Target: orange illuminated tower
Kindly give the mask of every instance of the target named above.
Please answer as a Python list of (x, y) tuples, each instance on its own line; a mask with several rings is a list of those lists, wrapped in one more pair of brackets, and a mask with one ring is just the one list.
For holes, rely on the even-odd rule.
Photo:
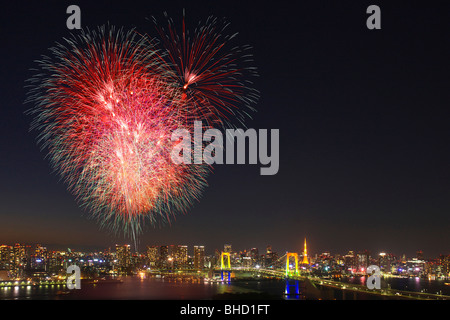
[(305, 239), (304, 246), (303, 259), (302, 264), (309, 264), (308, 259), (307, 252), (307, 248), (306, 237)]

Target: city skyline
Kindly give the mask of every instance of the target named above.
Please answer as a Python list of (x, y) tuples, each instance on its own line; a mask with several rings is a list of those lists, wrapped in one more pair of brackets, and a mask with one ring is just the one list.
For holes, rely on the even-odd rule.
[[(161, 244), (149, 243), (141, 246), (136, 250), (133, 244), (126, 242), (117, 243), (104, 247), (88, 247), (84, 248), (80, 246), (65, 246), (48, 244), (40, 242), (29, 243), (19, 242), (14, 242), (10, 243), (0, 242), (0, 247), (3, 246), (13, 247), (18, 245), (25, 246), (30, 248), (35, 246), (45, 248), (52, 251), (65, 251), (69, 250), (74, 252), (93, 253), (103, 252), (105, 251), (109, 252), (114, 248), (128, 246), (131, 254), (142, 254), (148, 252), (149, 248), (159, 248), (163, 247), (172, 248), (178, 248), (182, 247), (187, 248), (187, 253), (194, 258), (197, 247), (203, 248), (205, 255), (213, 255), (218, 252), (248, 253), (256, 249), (262, 256), (269, 250), (276, 253), (297, 252), (303, 259), (306, 248), (306, 237), (303, 242), (302, 247), (296, 250), (288, 250), (281, 248), (274, 248), (270, 243), (262, 247), (243, 246), (235, 247), (229, 242), (224, 244), (220, 247), (214, 247), (203, 244), (188, 245), (184, 243), (173, 244)], [(351, 252), (356, 253), (366, 253), (372, 256), (378, 256), (387, 254), (399, 257), (414, 258), (418, 258), (419, 256), (423, 259), (434, 259), (440, 256), (450, 256), (450, 253), (440, 253), (436, 255), (429, 254), (419, 249), (412, 253), (408, 254), (404, 252), (395, 252), (388, 250), (377, 250), (359, 249), (351, 248), (347, 250), (333, 251), (327, 250), (311, 251), (309, 242), (308, 241), (307, 258), (323, 255), (345, 255)]]
[(269, 245), (261, 251), (257, 248), (243, 250), (236, 250), (229, 244), (224, 244), (221, 250), (215, 249), (212, 254), (207, 252), (204, 246), (193, 246), (190, 251), (187, 245), (150, 245), (139, 252), (133, 250), (129, 244), (120, 244), (94, 252), (85, 252), (68, 248), (64, 250), (50, 250), (43, 244), (0, 244), (0, 279), (3, 286), (8, 279), (29, 279), (35, 277), (41, 279), (55, 278), (60, 280), (66, 269), (73, 264), (83, 267), (84, 272), (91, 276), (96, 275), (90, 267), (96, 267), (103, 275), (116, 276), (122, 274), (143, 276), (142, 272), (168, 270), (220, 270), (246, 267), (258, 269), (271, 269), (275, 272), (285, 269), (286, 275), (290, 272), (300, 273), (305, 272), (326, 278), (330, 274), (337, 278), (350, 275), (367, 275), (369, 266), (378, 268), (386, 274), (402, 276), (426, 277), (430, 280), (450, 280), (450, 254), (431, 258), (425, 256), (422, 251), (418, 251), (414, 257), (387, 252), (373, 253), (366, 250), (362, 251), (349, 251), (345, 253), (334, 253), (326, 252), (309, 254), (307, 247), (307, 242), (305, 238), (303, 252), (277, 252)]
[[(343, 253), (311, 253), (306, 237), (302, 252), (277, 252), (269, 245), (264, 249), (253, 248), (241, 251), (234, 249), (230, 243), (208, 255), (204, 245), (196, 245), (191, 248), (185, 245), (150, 245), (139, 252), (133, 251), (130, 244), (120, 244), (95, 252), (83, 252), (69, 248), (57, 251), (48, 249), (44, 244), (28, 244), (0, 245), (0, 294), (4, 299), (15, 298), (39, 299), (44, 295), (48, 299), (60, 299), (67, 295), (67, 299), (104, 299), (108, 297), (126, 299), (132, 297), (142, 299), (169, 297), (182, 300), (189, 299), (186, 295), (212, 299), (256, 297), (262, 300), (268, 299), (283, 300), (379, 300), (450, 300), (450, 254), (428, 258), (419, 250), (414, 257), (400, 256), (388, 252), (372, 253), (366, 250)], [(257, 290), (250, 288), (256, 286)]]
[[(150, 33), (154, 31), (150, 16), (161, 17), (166, 10), (177, 24), (182, 20), (183, 8), (190, 27), (212, 15), (226, 18), (230, 23), (230, 31), (238, 32), (237, 43), (251, 46), (259, 77), (253, 81), (261, 96), (256, 112), (246, 124), (250, 129), (280, 129), (279, 170), (274, 176), (260, 176), (260, 165), (217, 165), (208, 179), (208, 185), (198, 202), (184, 214), (177, 215), (169, 224), (146, 226), (138, 238), (138, 245), (178, 243), (216, 248), (230, 241), (236, 248), (254, 247), (262, 248), (270, 243), (276, 250), (301, 251), (306, 236), (312, 252), (361, 250), (393, 252), (412, 256), (419, 250), (431, 257), (449, 253), (450, 191), (449, 108), (450, 42), (446, 40), (450, 29), (450, 3), (440, 3), (428, 6), (410, 2), (407, 6), (385, 1), (379, 2), (383, 17), (381, 30), (367, 30), (367, 3), (328, 3), (322, 2), (289, 4), (197, 1), (143, 2), (131, 7), (126, 3), (102, 1), (80, 1), (82, 25), (91, 28), (108, 23)], [(1, 13), (2, 101), (0, 123), (0, 243), (44, 243), (60, 247), (101, 248), (134, 241), (101, 228), (79, 204), (50, 166), (49, 162), (36, 144), (36, 134), (29, 131), (32, 118), (24, 112), (32, 106), (24, 104), (27, 91), (25, 81), (30, 78), (34, 62), (58, 41), (71, 34), (66, 25), (68, 3), (58, 2), (19, 2), (6, 3)]]

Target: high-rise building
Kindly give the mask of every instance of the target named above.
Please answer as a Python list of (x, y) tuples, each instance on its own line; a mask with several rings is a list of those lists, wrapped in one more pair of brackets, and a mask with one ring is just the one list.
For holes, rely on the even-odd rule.
[(26, 250), (26, 246), (22, 244), (15, 244), (13, 249), (14, 259), (14, 269), (18, 272), (17, 275), (19, 275), (19, 270), (23, 270), (26, 266), (27, 262)]
[(345, 267), (350, 273), (354, 271), (352, 270), (356, 271), (356, 267), (357, 265), (356, 260), (356, 256), (354, 252), (355, 251), (349, 251), (344, 257), (344, 263)]
[(384, 252), (380, 252), (382, 253), (379, 253), (377, 265), (382, 271), (390, 271), (390, 263), (388, 254)]
[(259, 265), (260, 261), (259, 252), (258, 248), (252, 248), (249, 252), (249, 256), (251, 259), (251, 265), (254, 266)]
[(240, 259), (242, 267), (246, 267), (247, 268), (252, 266), (253, 264), (252, 260), (250, 256), (244, 256)]
[(266, 248), (266, 253), (265, 253), (263, 262), (265, 267), (269, 267), (273, 264), (272, 263), (273, 254), (271, 245), (268, 245)]
[(214, 266), (220, 266), (221, 260), (221, 251), (217, 249), (215, 249), (213, 258), (213, 262)]
[(176, 248), (174, 255), (174, 267), (177, 269), (183, 269), (187, 267), (188, 255), (188, 246), (184, 245), (178, 245)]
[(117, 263), (120, 271), (125, 272), (129, 272), (131, 268), (132, 264), (131, 246), (129, 245), (116, 245), (116, 251)]
[(150, 268), (154, 268), (157, 267), (158, 259), (158, 247), (156, 246), (148, 246), (147, 249), (147, 257), (149, 262), (149, 266)]
[(364, 273), (369, 265), (370, 255), (370, 254), (367, 250), (362, 252), (357, 253), (356, 257), (357, 261), (357, 272), (361, 272)]
[(31, 268), (34, 269), (38, 270), (45, 269), (47, 260), (47, 248), (40, 245), (41, 244), (36, 244), (35, 249), (32, 255), (32, 258), (30, 262)]
[(159, 262), (158, 264), (159, 268), (163, 268), (164, 269), (168, 268), (169, 248), (167, 245), (163, 245), (165, 246), (160, 246), (159, 257)]
[(175, 261), (177, 253), (177, 246), (175, 245), (170, 245), (168, 246), (168, 250), (167, 267), (170, 269), (176, 268), (176, 261)]
[(273, 267), (277, 267), (282, 265), (282, 263), (277, 252), (273, 251), (272, 252), (271, 266)]
[(47, 253), (47, 257), (46, 270), (47, 271), (51, 273), (57, 273), (60, 269), (59, 259), (58, 255), (56, 251), (50, 251)]
[(13, 268), (14, 262), (14, 254), (13, 247), (8, 245), (1, 245), (0, 248), (0, 267), (1, 269), (10, 270)]
[(380, 252), (378, 257), (378, 261), (374, 262), (379, 266), (381, 270), (387, 272), (391, 272), (393, 267), (397, 265), (398, 260), (396, 256), (392, 254), (384, 252)]
[(194, 246), (194, 269), (198, 270), (202, 270), (204, 267), (205, 259), (205, 250), (204, 246)]
[(441, 271), (444, 277), (448, 279), (450, 276), (450, 255), (440, 255), (439, 258), (439, 262), (441, 266)]
[(35, 249), (35, 253), (34, 251), (35, 256), (41, 258), (45, 258), (47, 253), (47, 248), (40, 245), (41, 244), (36, 244)]

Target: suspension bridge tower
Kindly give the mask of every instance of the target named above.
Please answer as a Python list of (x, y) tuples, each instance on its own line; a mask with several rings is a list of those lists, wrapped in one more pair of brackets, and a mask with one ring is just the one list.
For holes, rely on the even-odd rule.
[[(228, 282), (232, 281), (231, 280), (231, 268), (230, 257), (230, 253), (228, 252), (222, 252), (221, 255), (221, 280), (224, 281), (224, 273), (227, 273), (228, 277)], [(224, 257), (227, 257), (226, 264), (224, 262)]]

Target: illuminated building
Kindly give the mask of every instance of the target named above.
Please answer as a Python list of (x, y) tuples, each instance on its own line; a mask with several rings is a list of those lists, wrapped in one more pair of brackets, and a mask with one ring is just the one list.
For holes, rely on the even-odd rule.
[(0, 268), (2, 269), (9, 270), (13, 268), (14, 262), (14, 258), (13, 247), (11, 246), (5, 245), (1, 245), (0, 248)]
[(217, 249), (215, 249), (213, 259), (213, 265), (218, 266), (220, 263), (221, 256), (221, 252)]
[(175, 267), (176, 269), (176, 260), (175, 262), (177, 251), (177, 246), (173, 245), (169, 245), (168, 248), (167, 266), (167, 268), (172, 269)]
[(35, 248), (35, 252), (34, 252), (36, 257), (41, 258), (45, 258), (47, 254), (47, 248), (40, 245), (41, 244), (36, 244)]
[(179, 245), (175, 248), (174, 257), (174, 267), (178, 269), (182, 269), (187, 267), (188, 253), (188, 246), (184, 245)]
[(131, 249), (130, 245), (116, 245), (116, 251), (117, 263), (120, 271), (123, 272), (129, 272), (132, 264), (132, 260)]
[(47, 248), (43, 247), (39, 244), (37, 244), (33, 253), (31, 257), (31, 259), (30, 263), (31, 269), (40, 270), (44, 269), (46, 268), (47, 256)]
[(202, 270), (204, 267), (205, 258), (204, 260), (205, 253), (205, 249), (204, 246), (194, 246), (194, 269), (198, 270)]
[(385, 272), (390, 272), (394, 269), (395, 272), (396, 267), (398, 258), (394, 255), (389, 253), (381, 252), (380, 254), (379, 252), (379, 257), (377, 263), (381, 270)]
[(425, 262), (424, 260), (420, 260), (416, 258), (412, 258), (411, 260), (408, 260), (406, 264), (407, 270), (410, 275), (419, 276), (424, 272), (425, 266)]
[(163, 245), (165, 246), (160, 246), (159, 255), (159, 262), (158, 264), (159, 268), (168, 268), (169, 249), (167, 245)]
[(254, 267), (255, 264), (253, 262), (251, 257), (249, 256), (244, 256), (243, 258), (242, 256), (241, 263), (240, 261), (242, 267)]
[(272, 248), (269, 244), (266, 248), (266, 252), (264, 256), (263, 257), (263, 266), (265, 267), (269, 267), (271, 265), (272, 261)]
[(368, 251), (366, 250), (367, 251), (360, 252), (356, 255), (357, 265), (357, 272), (364, 273), (366, 272), (367, 268), (369, 265), (370, 255)]
[(157, 266), (158, 258), (158, 247), (156, 246), (148, 246), (147, 249), (147, 257), (149, 262), (149, 266), (152, 268), (153, 268)]
[(271, 264), (272, 267), (282, 266), (283, 264), (279, 258), (278, 253), (273, 251), (271, 255), (272, 255)]
[(354, 252), (355, 251), (349, 251), (344, 257), (344, 263), (345, 267), (349, 273), (353, 273), (353, 270), (357, 271), (356, 270), (356, 258)]
[(17, 268), (22, 267), (25, 265), (26, 261), (26, 249), (25, 245), (17, 244), (16, 243), (13, 250), (14, 254), (14, 267)]
[(450, 255), (440, 255), (439, 257), (439, 261), (442, 269), (441, 270), (442, 274), (445, 279), (449, 279), (450, 277)]
[(59, 258), (59, 256), (56, 251), (49, 251), (47, 255), (47, 259), (46, 270), (47, 271), (51, 273), (55, 273), (59, 272), (60, 268), (61, 268)]
[(251, 260), (250, 263), (251, 266), (254, 266), (259, 265), (260, 261), (259, 252), (258, 248), (252, 248), (249, 252), (249, 256)]
[(15, 244), (13, 248), (13, 262), (15, 275), (20, 278), (24, 276), (24, 270), (29, 268), (30, 267), (29, 262), (31, 261), (31, 257), (30, 253), (31, 246), (27, 246), (22, 244)]

